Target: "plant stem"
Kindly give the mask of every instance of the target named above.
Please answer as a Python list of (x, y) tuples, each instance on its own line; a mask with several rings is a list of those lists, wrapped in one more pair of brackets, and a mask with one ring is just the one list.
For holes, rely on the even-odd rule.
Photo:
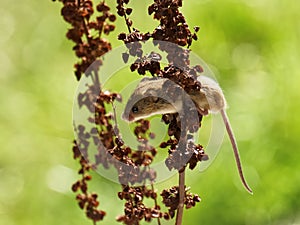
[[(159, 208), (158, 207), (157, 199), (156, 198), (154, 199), (155, 205), (155, 209)], [(153, 192), (154, 192), (154, 185), (152, 181), (151, 183), (151, 187)], [(162, 225), (161, 224), (159, 216), (157, 219), (158, 225)], [(149, 169), (149, 166), (148, 167)]]
[(180, 170), (179, 171), (179, 202), (177, 212), (176, 218), (176, 222), (175, 225), (182, 225), (183, 212), (184, 206), (185, 188), (185, 167), (184, 167)]
[(131, 31), (131, 27), (129, 26), (128, 21), (126, 14), (125, 13), (124, 17), (127, 28), (129, 33), (133, 32)]

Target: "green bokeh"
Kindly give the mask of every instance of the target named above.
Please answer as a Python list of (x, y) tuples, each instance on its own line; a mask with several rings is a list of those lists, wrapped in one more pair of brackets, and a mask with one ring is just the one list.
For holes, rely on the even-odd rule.
[[(184, 225), (202, 224), (217, 225), (277, 225), (300, 224), (300, 168), (299, 159), (300, 109), (299, 105), (300, 89), (299, 63), (300, 59), (300, 1), (260, 0), (194, 0), (184, 2), (183, 11), (190, 26), (200, 25), (199, 40), (193, 44), (192, 50), (206, 61), (212, 68), (227, 97), (230, 108), (228, 112), (238, 140), (245, 173), (254, 195), (247, 194), (240, 183), (229, 141), (226, 139), (216, 160), (205, 172), (201, 173), (196, 170), (187, 173), (187, 185), (192, 187), (191, 191), (200, 195), (203, 201), (184, 213)], [(73, 137), (72, 120), (72, 101), (77, 85), (71, 66), (77, 61), (71, 49), (73, 44), (64, 37), (68, 27), (60, 15), (61, 2), (27, 0), (14, 3), (7, 0), (1, 0), (0, 17), (0, 70), (0, 100), (1, 104), (0, 119), (1, 142), (0, 161), (0, 224), (11, 225), (46, 224), (90, 224), (76, 204), (70, 185), (77, 177), (78, 164), (72, 159), (71, 146)], [(106, 210), (108, 214), (103, 224), (115, 224), (114, 217), (122, 212), (122, 201), (118, 200), (116, 194), (120, 189), (119, 185), (110, 182), (95, 174), (92, 186), (100, 195), (100, 208)], [(157, 23), (146, 15), (146, 7), (151, 1), (132, 1), (134, 25), (144, 31), (153, 30)], [(126, 31), (123, 20), (118, 19), (116, 32), (110, 36), (114, 47), (122, 44), (116, 40), (117, 33)], [(172, 186), (177, 181), (176, 177), (157, 185), (159, 189)], [(111, 0), (107, 3), (115, 3)]]

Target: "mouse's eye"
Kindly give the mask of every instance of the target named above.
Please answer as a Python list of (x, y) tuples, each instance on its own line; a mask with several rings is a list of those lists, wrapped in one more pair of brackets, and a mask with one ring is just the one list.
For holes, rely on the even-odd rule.
[(137, 113), (138, 111), (138, 107), (133, 107), (132, 110), (133, 113)]

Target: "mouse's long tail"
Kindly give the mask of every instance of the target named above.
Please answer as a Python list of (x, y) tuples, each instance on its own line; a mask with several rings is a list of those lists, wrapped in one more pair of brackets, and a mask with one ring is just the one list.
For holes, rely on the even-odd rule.
[(238, 146), (237, 148), (237, 143), (234, 136), (233, 131), (231, 128), (229, 120), (225, 110), (223, 109), (222, 108), (221, 113), (222, 117), (225, 124), (226, 129), (230, 139), (233, 149), (236, 162), (237, 165), (240, 178), (244, 186), (247, 190), (249, 193), (253, 194), (252, 190), (251, 189), (247, 183), (244, 177), (243, 173), (240, 159), (239, 155)]

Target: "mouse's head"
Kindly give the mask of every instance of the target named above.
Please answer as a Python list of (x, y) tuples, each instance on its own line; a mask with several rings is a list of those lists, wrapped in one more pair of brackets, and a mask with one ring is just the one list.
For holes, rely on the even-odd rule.
[(127, 104), (123, 114), (122, 113), (122, 118), (127, 121), (132, 122), (155, 115), (176, 112), (174, 107), (168, 102), (164, 99), (158, 97), (152, 96), (147, 96), (137, 101), (133, 104)]
[(122, 118), (127, 121), (132, 122), (155, 115), (162, 114), (171, 113), (175, 113), (176, 111), (175, 107), (171, 103), (167, 91), (162, 88), (164, 83), (169, 79), (159, 78), (145, 78), (141, 80), (141, 81), (133, 92), (129, 99), (127, 103), (124, 111), (122, 115)]

